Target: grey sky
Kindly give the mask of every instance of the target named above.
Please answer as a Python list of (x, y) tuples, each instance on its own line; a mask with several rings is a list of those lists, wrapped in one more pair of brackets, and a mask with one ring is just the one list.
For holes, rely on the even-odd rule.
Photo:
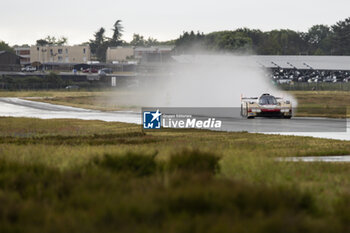
[(350, 0), (292, 0), (288, 1), (282, 0), (245, 0), (239, 1), (217, 0), (213, 1), (197, 0), (178, 0), (174, 1), (158, 0), (125, 0), (121, 1), (105, 0), (62, 0), (58, 1), (46, 0), (1, 0), (2, 10), (0, 16), (0, 39), (12, 45), (17, 44), (33, 44), (38, 39), (48, 35), (68, 37), (69, 44), (76, 44), (87, 41), (99, 27), (106, 27), (107, 35), (111, 35), (111, 29), (116, 19), (121, 19), (125, 29), (123, 40), (130, 41), (133, 33), (138, 33), (146, 37), (150, 36), (162, 41), (177, 38), (183, 31), (196, 30), (206, 33), (221, 30), (230, 30), (242, 27), (254, 28), (264, 30), (287, 28), (300, 31), (305, 31), (314, 24), (324, 24), (331, 25), (350, 16)]

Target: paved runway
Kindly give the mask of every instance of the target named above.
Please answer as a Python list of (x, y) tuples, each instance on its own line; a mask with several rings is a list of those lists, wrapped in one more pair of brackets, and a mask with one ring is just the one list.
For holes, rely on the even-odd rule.
[(45, 119), (67, 118), (89, 120), (95, 120), (123, 122), (141, 124), (140, 113), (128, 112), (127, 111), (123, 112), (105, 112), (72, 107), (45, 103), (33, 101), (25, 100), (17, 98), (0, 98), (0, 116), (25, 117), (29, 117)]
[[(221, 130), (226, 131), (243, 131), (252, 132), (275, 133), (286, 135), (292, 135), (309, 136), (335, 139), (346, 140), (350, 140), (350, 133), (346, 133), (347, 127), (346, 120), (323, 118), (302, 118), (282, 119), (259, 118), (253, 119), (245, 119), (240, 117), (236, 115), (219, 117), (223, 122)], [(25, 100), (17, 98), (0, 98), (0, 116), (25, 117), (31, 117), (44, 119), (67, 118), (90, 120), (96, 120), (121, 122), (141, 124), (141, 114), (136, 112), (121, 111), (115, 112), (106, 112), (56, 105), (33, 101)], [(213, 117), (215, 113), (211, 113), (206, 117)], [(204, 118), (203, 114), (199, 114), (198, 118)]]

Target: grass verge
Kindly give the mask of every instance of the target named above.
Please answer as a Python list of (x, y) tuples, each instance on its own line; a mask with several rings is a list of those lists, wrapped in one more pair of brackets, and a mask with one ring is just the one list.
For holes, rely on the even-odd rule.
[(171, 130), (163, 132), (142, 133), (140, 126), (130, 124), (61, 119), (57, 120), (44, 120), (25, 118), (0, 118), (0, 232), (71, 232), (75, 231), (84, 232), (230, 232), (344, 232), (349, 231), (350, 211), (350, 164), (276, 162), (274, 157), (293, 156), (350, 154), (350, 142), (302, 137), (240, 133), (215, 132), (199, 130)]

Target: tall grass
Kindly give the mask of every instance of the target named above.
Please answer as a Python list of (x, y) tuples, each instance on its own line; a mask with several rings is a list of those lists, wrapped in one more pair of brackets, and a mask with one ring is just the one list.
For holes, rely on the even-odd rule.
[(102, 167), (107, 168), (113, 171), (121, 173), (127, 173), (131, 175), (140, 176), (145, 176), (154, 174), (157, 170), (157, 165), (155, 159), (156, 154), (150, 155), (145, 155), (133, 153), (130, 152), (123, 156), (119, 156), (108, 154), (104, 154), (103, 158), (94, 158), (94, 164)]
[[(313, 194), (294, 188), (279, 186), (253, 185), (248, 183), (222, 178), (209, 178), (203, 171), (207, 172), (208, 166), (200, 167), (193, 171), (189, 170), (184, 173), (170, 173), (167, 183), (162, 177), (171, 170), (164, 169), (156, 174), (154, 167), (161, 165), (154, 160), (154, 156), (127, 153), (123, 155), (106, 155), (92, 167), (88, 165), (80, 168), (61, 172), (55, 169), (50, 169), (42, 165), (22, 165), (0, 160), (0, 232), (36, 232), (40, 231), (49, 232), (192, 232), (298, 232), (343, 232), (348, 230), (349, 209), (345, 207), (350, 201), (349, 196), (342, 196), (334, 205), (334, 214), (322, 211), (315, 201)], [(187, 168), (193, 166), (193, 162), (202, 163), (201, 156), (192, 156), (191, 160), (182, 160), (181, 164)], [(198, 151), (186, 151), (189, 156), (202, 153)], [(168, 159), (168, 166), (175, 160)], [(178, 159), (179, 154), (174, 154)]]
[(170, 171), (181, 172), (202, 172), (214, 174), (220, 171), (220, 167), (218, 162), (220, 157), (212, 153), (207, 152), (203, 152), (197, 149), (193, 150), (185, 149), (184, 150), (175, 154), (171, 156), (169, 161), (168, 168)]
[(349, 210), (350, 164), (302, 163), (286, 163), (274, 161), (274, 157), (314, 155), (349, 154), (350, 142), (300, 137), (241, 133), (233, 133), (190, 130), (171, 130), (164, 132), (142, 133), (139, 126), (130, 124), (72, 120), (44, 120), (20, 118), (0, 118), (0, 232), (192, 232), (349, 232)]

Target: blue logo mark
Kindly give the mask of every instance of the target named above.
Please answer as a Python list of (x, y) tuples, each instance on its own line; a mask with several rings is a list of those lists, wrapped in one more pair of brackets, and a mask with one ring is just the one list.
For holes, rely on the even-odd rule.
[(143, 114), (143, 128), (146, 129), (160, 129), (161, 127), (161, 115), (163, 115), (159, 112), (159, 108), (157, 111), (144, 111)]

